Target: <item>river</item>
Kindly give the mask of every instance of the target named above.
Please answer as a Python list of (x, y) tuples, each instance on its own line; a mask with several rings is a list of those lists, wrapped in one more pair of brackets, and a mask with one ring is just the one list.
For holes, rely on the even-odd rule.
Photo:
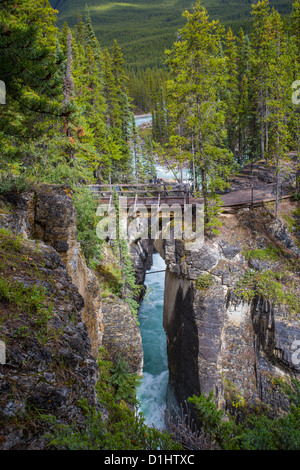
[[(170, 180), (174, 181), (175, 177), (176, 174), (178, 181), (180, 181), (180, 170), (175, 171), (175, 176), (172, 171), (167, 168), (160, 165), (156, 165), (157, 176), (160, 180), (160, 177), (166, 181)], [(135, 115), (135, 122), (137, 127), (139, 127), (146, 123), (148, 123), (152, 121), (152, 115), (148, 113), (148, 114), (139, 115)], [(190, 172), (189, 170), (184, 168), (182, 171), (183, 181), (183, 183), (188, 183), (189, 181)]]
[[(145, 285), (147, 289), (145, 297), (140, 306), (138, 315), (142, 339), (144, 360), (143, 377), (141, 384), (137, 391), (137, 398), (140, 403), (140, 410), (144, 415), (146, 422), (149, 426), (154, 426), (158, 429), (164, 429), (164, 412), (166, 400), (166, 395), (168, 379), (168, 371), (166, 337), (163, 325), (163, 313), (164, 291), (165, 273), (161, 272), (153, 274), (148, 274), (154, 271), (165, 270), (165, 263), (158, 253), (153, 254), (153, 264), (150, 270), (146, 274)], [(138, 127), (147, 122), (151, 122), (152, 117), (149, 113), (148, 115), (135, 116), (136, 127)], [(157, 167), (158, 177), (163, 178), (170, 173), (162, 167)]]
[(153, 254), (153, 264), (150, 270), (146, 273), (145, 284), (147, 288), (146, 295), (141, 304), (139, 310), (139, 319), (142, 339), (144, 359), (143, 380), (137, 391), (137, 399), (141, 404), (140, 408), (149, 426), (153, 425), (158, 429), (164, 429), (164, 422), (163, 411), (165, 407), (168, 378), (167, 348), (166, 343), (166, 337), (163, 325), (163, 310), (165, 273), (161, 272), (153, 274), (147, 274), (156, 271), (165, 269), (165, 263), (158, 253)]

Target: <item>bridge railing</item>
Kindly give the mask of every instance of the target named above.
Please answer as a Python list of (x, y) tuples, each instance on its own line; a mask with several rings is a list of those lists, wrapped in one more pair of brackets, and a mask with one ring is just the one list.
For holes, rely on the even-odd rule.
[[(95, 185), (88, 185), (95, 194), (103, 199), (110, 199), (115, 189), (119, 195), (126, 196), (130, 199), (138, 200), (141, 202), (148, 200), (155, 199), (159, 201), (163, 200), (164, 202), (177, 200), (186, 204), (193, 202), (197, 202), (202, 199), (201, 192), (198, 191), (197, 198), (194, 198), (193, 192), (188, 184), (170, 184), (164, 183), (150, 184), (129, 184), (111, 185), (107, 184)], [(276, 195), (276, 183), (269, 183), (265, 185), (255, 186), (251, 185), (229, 189), (225, 191), (219, 192), (219, 196), (223, 199), (224, 206), (239, 205), (253, 205), (256, 203), (275, 199)], [(287, 185), (280, 183), (278, 187), (278, 196), (279, 200), (285, 197), (289, 197), (293, 191)]]
[(88, 185), (88, 187), (97, 195), (105, 196), (107, 197), (112, 194), (116, 191), (117, 193), (128, 196), (132, 194), (141, 196), (142, 195), (148, 196), (162, 194), (164, 193), (166, 197), (171, 195), (178, 196), (183, 196), (190, 192), (190, 188), (186, 185), (171, 184), (161, 183), (156, 184), (128, 184), (108, 185), (110, 184)]

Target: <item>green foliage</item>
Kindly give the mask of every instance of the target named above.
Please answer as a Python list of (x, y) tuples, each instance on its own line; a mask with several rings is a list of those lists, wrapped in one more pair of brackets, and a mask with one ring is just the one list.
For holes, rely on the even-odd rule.
[(34, 330), (37, 338), (43, 343), (48, 339), (48, 323), (52, 316), (53, 306), (46, 294), (45, 288), (37, 285), (28, 286), (20, 282), (8, 280), (9, 279), (0, 278), (0, 298), (1, 302), (8, 303), (13, 310), (13, 313), (7, 312), (7, 314), (2, 316), (0, 324), (5, 324), (6, 320), (12, 316), (15, 318), (18, 315), (24, 315), (28, 316), (30, 322), (34, 322), (34, 328), (29, 331), (29, 326), (27, 325), (20, 326), (16, 334), (17, 337), (21, 336), (26, 337), (29, 333), (31, 337)]
[[(1, 302), (5, 307), (2, 312), (0, 321), (1, 327), (1, 334), (4, 340), (10, 341), (10, 334), (6, 339), (6, 327), (9, 331), (8, 323), (12, 321), (17, 321), (19, 326), (16, 333), (16, 337), (25, 337), (29, 334), (34, 336), (43, 343), (50, 337), (49, 322), (53, 316), (53, 303), (50, 294), (42, 284), (39, 272), (39, 279), (35, 278), (36, 274), (34, 257), (39, 257), (38, 253), (28, 255), (26, 247), (26, 242), (21, 235), (16, 235), (5, 229), (0, 229), (0, 268), (1, 272), (0, 283), (0, 298)], [(22, 282), (15, 279), (17, 267), (23, 274), (26, 273), (26, 278)]]
[(274, 272), (270, 270), (259, 272), (248, 270), (242, 279), (240, 279), (235, 290), (236, 294), (240, 296), (244, 299), (250, 301), (256, 296), (261, 296), (269, 300), (273, 303), (278, 305), (279, 304), (286, 305), (291, 313), (298, 313), (300, 306), (300, 299), (299, 295), (295, 289), (295, 286), (289, 280), (286, 286), (284, 272)]
[(216, 195), (216, 194), (209, 195), (208, 202), (206, 209), (207, 218), (205, 226), (206, 233), (211, 237), (220, 233), (219, 229), (218, 229), (222, 224), (218, 217), (218, 216), (222, 211), (222, 202), (220, 196)]
[[(121, 178), (129, 172), (131, 156), (128, 141), (129, 131), (128, 111), (131, 103), (128, 99), (122, 54), (118, 44), (114, 41), (112, 55), (106, 50), (102, 50), (94, 34), (88, 8), (85, 15), (85, 23), (80, 20), (73, 33), (66, 24), (61, 32), (56, 27), (56, 11), (51, 8), (47, 1), (38, 0), (34, 5), (27, 0), (18, 0), (13, 4), (9, 4), (6, 10), (0, 7), (0, 35), (1, 55), (0, 76), (6, 85), (7, 103), (0, 108), (1, 131), (0, 136), (1, 155), (0, 166), (2, 173), (0, 188), (5, 191), (15, 184), (20, 188), (24, 186), (26, 179), (54, 184), (63, 183), (75, 187), (79, 184)], [(11, 172), (13, 176), (5, 183), (6, 176)]]
[[(132, 261), (130, 255), (127, 239), (120, 233), (119, 228), (119, 224), (117, 224), (117, 237), (113, 245), (120, 262), (122, 277), (122, 292), (121, 296), (129, 305), (132, 313), (136, 318), (138, 311), (139, 305), (137, 301), (140, 291), (141, 287), (136, 284), (136, 280)], [(114, 198), (114, 204), (116, 212), (116, 220), (119, 220), (119, 203), (116, 190), (113, 195)]]
[(263, 249), (258, 249), (248, 250), (245, 255), (245, 258), (248, 260), (252, 258), (262, 260), (267, 260), (276, 261), (280, 258), (280, 254), (278, 249), (275, 247), (271, 245), (269, 245), (269, 246)]
[(227, 86), (228, 76), (226, 71), (224, 58), (221, 54), (223, 29), (222, 25), (217, 21), (210, 20), (206, 10), (199, 0), (194, 7), (192, 13), (186, 11), (182, 14), (186, 19), (186, 24), (180, 31), (180, 40), (175, 43), (171, 51), (166, 51), (167, 61), (170, 71), (170, 79), (167, 83), (166, 106), (168, 113), (169, 129), (169, 138), (165, 148), (170, 148), (172, 153), (177, 153), (176, 161), (180, 164), (184, 162), (192, 164), (194, 191), (201, 186), (201, 195), (204, 200), (204, 221), (211, 234), (216, 232), (217, 223), (216, 216), (219, 203), (216, 191), (225, 189), (227, 180), (232, 170), (233, 156), (225, 146), (226, 136), (226, 106), (222, 95), (223, 89)]
[(33, 188), (33, 184), (32, 180), (30, 180), (26, 174), (13, 174), (12, 171), (5, 171), (0, 174), (0, 193), (8, 193), (12, 192), (19, 193), (25, 192)]
[(83, 252), (88, 263), (93, 267), (97, 265), (101, 256), (101, 249), (102, 241), (97, 237), (96, 230), (96, 226), (98, 221), (96, 215), (97, 206), (96, 199), (90, 189), (82, 186), (75, 189), (72, 195), (77, 214), (77, 227), (78, 233), (77, 238), (80, 243)]
[(214, 279), (212, 275), (208, 273), (203, 273), (201, 276), (200, 275), (196, 281), (196, 287), (199, 289), (204, 290), (202, 289), (207, 289), (212, 286), (214, 285)]
[(30, 314), (36, 313), (40, 313), (45, 309), (44, 303), (46, 298), (45, 295), (45, 290), (43, 287), (33, 286), (27, 286), (22, 283), (17, 281), (13, 282), (6, 279), (0, 278), (0, 297), (2, 301), (6, 301), (12, 304)]
[(23, 238), (21, 234), (15, 235), (8, 229), (6, 229), (0, 228), (0, 247), (1, 251), (8, 252), (13, 252), (13, 253), (17, 252), (21, 249), (22, 245)]
[[(104, 47), (110, 47), (113, 39), (117, 39), (123, 50), (126, 64), (134, 70), (146, 68), (162, 67), (164, 60), (164, 50), (170, 48), (178, 30), (185, 24), (181, 16), (181, 12), (191, 7), (191, 0), (168, 0), (164, 2), (157, 0), (147, 1), (136, 0), (126, 3), (119, 3), (109, 0), (90, 0), (88, 4), (94, 25), (95, 34)], [(204, 4), (212, 18), (221, 20), (227, 26), (231, 26), (235, 34), (242, 28), (248, 33), (251, 27), (252, 20), (249, 14), (249, 2), (242, 2), (238, 0), (206, 0)], [(83, 13), (84, 6), (80, 0), (60, 0), (59, 3), (53, 0), (51, 4), (59, 9), (59, 25), (62, 26), (65, 20), (71, 27), (76, 24), (77, 15)], [(291, 2), (284, 0), (271, 0), (271, 5), (278, 9), (282, 14), (287, 15), (291, 13)]]
[[(115, 365), (107, 359), (107, 351), (101, 350), (99, 361), (99, 381), (97, 385), (98, 397), (108, 411), (108, 419), (104, 421), (101, 413), (89, 405), (83, 400), (80, 404), (85, 414), (85, 421), (82, 428), (74, 426), (60, 425), (54, 417), (44, 417), (51, 423), (52, 429), (46, 436), (49, 443), (57, 449), (68, 450), (172, 450), (181, 449), (167, 432), (162, 433), (155, 429), (146, 425), (143, 415), (128, 407), (124, 400), (119, 401), (116, 394), (120, 392), (119, 387), (124, 388), (124, 382), (127, 373), (125, 365)], [(128, 393), (128, 383), (125, 388)]]
[(127, 362), (123, 357), (119, 357), (116, 362), (115, 366), (112, 371), (112, 374), (110, 378), (110, 382), (116, 389), (115, 399), (118, 400), (122, 399), (126, 401), (132, 402), (136, 402), (136, 390), (138, 385), (142, 378), (138, 376), (129, 372), (129, 366)]
[(205, 430), (222, 450), (300, 450), (300, 444), (299, 426), (300, 408), (300, 385), (298, 381), (294, 380), (291, 385), (286, 384), (282, 385), (281, 393), (286, 393), (290, 401), (290, 408), (289, 412), (283, 413), (273, 419), (262, 413), (257, 415), (253, 413), (246, 417), (242, 423), (237, 424), (233, 416), (223, 410), (219, 410), (214, 401), (213, 392), (206, 398), (203, 393), (199, 397), (195, 396), (191, 397), (188, 401), (194, 405), (198, 416)]

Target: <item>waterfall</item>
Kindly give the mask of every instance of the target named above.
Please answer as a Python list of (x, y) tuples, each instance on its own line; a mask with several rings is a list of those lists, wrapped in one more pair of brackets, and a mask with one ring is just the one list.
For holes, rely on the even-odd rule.
[[(156, 427), (161, 430), (164, 428), (164, 422), (163, 411), (165, 407), (168, 378), (168, 369), (166, 339), (163, 322), (164, 283), (165, 275), (164, 271), (153, 274), (146, 274), (145, 284), (147, 288), (146, 295), (141, 304), (139, 310), (139, 319), (142, 338), (144, 358), (143, 380), (137, 391), (137, 398), (141, 405), (140, 409), (145, 417), (147, 425)], [(165, 269), (165, 263), (158, 253), (153, 254), (153, 264), (149, 272)]]

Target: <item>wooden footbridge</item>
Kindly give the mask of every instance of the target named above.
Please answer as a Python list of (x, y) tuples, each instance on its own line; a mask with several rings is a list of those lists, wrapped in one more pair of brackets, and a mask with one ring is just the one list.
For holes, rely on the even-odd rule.
[[(100, 203), (106, 204), (110, 207), (113, 202), (113, 193), (127, 198), (127, 207), (136, 206), (141, 203), (149, 209), (154, 205), (158, 207), (163, 204), (170, 206), (174, 204), (179, 204), (182, 208), (187, 204), (199, 204), (204, 203), (200, 193), (200, 197), (195, 197), (189, 184), (158, 182), (160, 183), (136, 184), (119, 184), (111, 185), (107, 184), (95, 185), (89, 185), (91, 190)], [(220, 193), (223, 211), (232, 208), (249, 207), (276, 200), (276, 188), (275, 183), (265, 185), (255, 186), (250, 185), (245, 187), (229, 190), (225, 193)], [(279, 199), (291, 197), (291, 193), (286, 194), (281, 185), (279, 188)]]
[(101, 203), (112, 204), (113, 193), (115, 192), (118, 196), (122, 196), (127, 198), (127, 206), (142, 204), (150, 209), (151, 205), (160, 206), (161, 204), (165, 204), (169, 205), (176, 204), (183, 206), (186, 204), (190, 204), (193, 198), (188, 184), (151, 183), (147, 184), (131, 184), (107, 185), (89, 185), (90, 188)]

